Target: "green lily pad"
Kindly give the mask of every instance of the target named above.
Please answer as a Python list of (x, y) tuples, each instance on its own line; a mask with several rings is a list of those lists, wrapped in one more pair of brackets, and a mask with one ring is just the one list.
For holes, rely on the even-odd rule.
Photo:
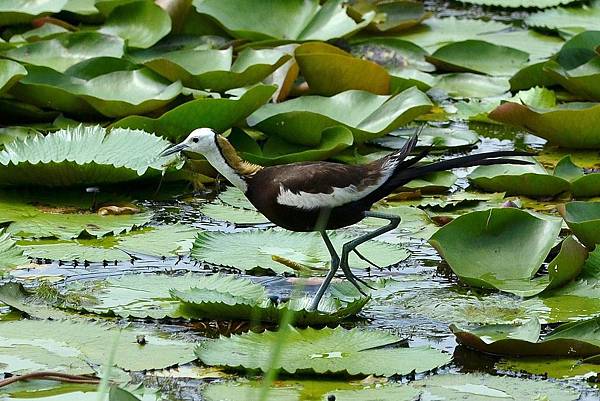
[(212, 17), (234, 37), (253, 40), (263, 40), (276, 39), (304, 41), (309, 40), (324, 40), (347, 36), (368, 25), (375, 13), (363, 17), (363, 21), (358, 23), (347, 14), (347, 8), (342, 0), (329, 0), (320, 5), (318, 0), (301, 1), (297, 0), (282, 2), (275, 0), (266, 1), (256, 0), (241, 3), (234, 0), (194, 0), (193, 4), (198, 12)]
[[(120, 117), (131, 114), (148, 112), (166, 105), (181, 93), (182, 86), (179, 81), (172, 83), (145, 67), (139, 67), (120, 59), (101, 57), (84, 61), (71, 67), (63, 74), (46, 67), (28, 66), (28, 74), (12, 88), (11, 93), (20, 99), (35, 105), (74, 114), (95, 115), (100, 114), (109, 117)], [(128, 91), (122, 91), (125, 86)]]
[(488, 115), (492, 119), (504, 123), (528, 129), (536, 135), (548, 140), (552, 144), (569, 148), (594, 149), (600, 148), (600, 137), (596, 129), (600, 121), (600, 105), (595, 103), (580, 103), (576, 102), (563, 104), (554, 108), (546, 110), (539, 110), (525, 105), (512, 102), (507, 102), (500, 105)]
[(355, 141), (359, 143), (381, 136), (410, 121), (429, 110), (431, 106), (431, 102), (427, 96), (416, 88), (411, 88), (393, 96), (382, 96), (362, 91), (354, 90), (346, 91), (331, 97), (311, 96), (305, 96), (276, 104), (266, 104), (247, 118), (248, 124), (268, 134), (278, 135), (290, 142), (308, 146), (316, 146), (322, 141), (322, 132), (327, 128), (338, 125), (342, 125), (348, 128), (353, 132)]
[(238, 207), (234, 207), (227, 204), (219, 202), (220, 203), (206, 203), (199, 209), (202, 214), (214, 220), (231, 222), (238, 225), (261, 224), (269, 223), (268, 219), (258, 211)]
[(73, 202), (67, 200), (63, 202), (57, 197), (53, 203), (47, 204), (39, 199), (35, 200), (32, 196), (24, 196), (14, 193), (4, 192), (0, 197), (0, 223), (10, 223), (7, 230), (17, 236), (38, 238), (53, 237), (60, 239), (71, 239), (76, 238), (83, 234), (100, 237), (109, 234), (118, 234), (146, 224), (153, 218), (153, 213), (147, 211), (139, 213), (118, 215), (101, 215), (88, 209), (92, 198)]
[(460, 0), (461, 2), (466, 3), (500, 7), (507, 8), (528, 8), (532, 7), (539, 8), (547, 8), (557, 6), (563, 4), (567, 4), (573, 2), (577, 0)]
[(362, 90), (381, 95), (386, 95), (390, 93), (390, 76), (384, 68), (373, 62), (353, 57), (352, 55), (334, 46), (324, 43), (313, 42), (303, 44), (296, 48), (294, 53), (295, 59), (299, 66), (302, 75), (308, 84), (311, 93), (326, 96), (331, 96), (349, 90)]
[(142, 129), (148, 132), (154, 132), (166, 138), (178, 140), (186, 136), (193, 130), (200, 127), (208, 127), (220, 132), (224, 132), (238, 122), (241, 121), (269, 100), (276, 88), (270, 85), (258, 85), (246, 91), (238, 98), (217, 99), (209, 98), (202, 98), (187, 102), (168, 111), (158, 118), (154, 118), (142, 116), (132, 116), (126, 117), (112, 124), (109, 128), (122, 127), (136, 129)]
[[(82, 31), (84, 32), (63, 33), (53, 36), (49, 39), (30, 43), (2, 53), (5, 57), (29, 64), (51, 68), (59, 72), (63, 72), (72, 66), (82, 61), (97, 57), (110, 57), (119, 58), (123, 56), (124, 52), (124, 42), (121, 38), (96, 32)], [(50, 23), (43, 26), (55, 26)]]
[(257, 50), (248, 48), (241, 51), (233, 63), (233, 48), (222, 50), (209, 49), (205, 50), (190, 49), (178, 50), (160, 54), (150, 53), (147, 57), (142, 53), (137, 53), (134, 59), (172, 81), (180, 80), (186, 87), (201, 89), (207, 89), (218, 92), (223, 92), (231, 89), (253, 85), (263, 80), (286, 62), (292, 56), (276, 49), (263, 49)]
[[(429, 241), (444, 258), (461, 281), (471, 286), (485, 288), (496, 288), (515, 293), (521, 293), (509, 284), (522, 284), (525, 288), (529, 285), (536, 288), (530, 281), (543, 263), (550, 251), (561, 229), (561, 221), (537, 217), (527, 212), (512, 208), (499, 208), (469, 213), (457, 218), (437, 231)], [(579, 266), (575, 266), (580, 258), (572, 261), (574, 266), (568, 266), (570, 271), (575, 270), (575, 275), (579, 272), (588, 252), (582, 251), (584, 255)], [(572, 278), (574, 274), (565, 274), (563, 265), (556, 273), (564, 283), (563, 274)], [(576, 242), (567, 248), (564, 252), (574, 250), (573, 254), (578, 255)], [(557, 261), (564, 261), (565, 256), (560, 256)]]
[(397, 0), (395, 1), (374, 3), (368, 2), (359, 2), (352, 7), (364, 15), (372, 11), (376, 13), (372, 22), (367, 26), (367, 30), (379, 33), (392, 33), (405, 30), (415, 26), (431, 16), (431, 13), (427, 12), (423, 4), (419, 2), (410, 0)]
[(13, 310), (25, 313), (29, 317), (43, 320), (50, 319), (55, 320), (68, 319), (74, 316), (64, 311), (49, 305), (37, 294), (25, 289), (21, 283), (13, 282), (8, 282), (0, 286), (0, 302), (8, 306)]
[(435, 65), (440, 69), (448, 71), (461, 71), (479, 73), (495, 76), (501, 76), (512, 75), (518, 71), (528, 60), (530, 54), (510, 47), (495, 45), (484, 41), (470, 40), (460, 42), (455, 42), (444, 46), (436, 50), (427, 60)]
[(550, 87), (557, 84), (554, 79), (547, 74), (544, 69), (547, 61), (543, 61), (530, 64), (522, 68), (513, 75), (510, 79), (511, 90), (523, 90), (535, 87)]
[[(0, 322), (2, 333), (2, 346), (1, 351), (4, 371), (19, 374), (41, 370), (62, 372), (72, 374), (86, 374), (95, 373), (89, 363), (100, 365), (107, 362), (107, 345), (116, 347), (114, 363), (118, 368), (135, 371), (165, 368), (190, 362), (195, 359), (193, 353), (193, 344), (161, 337), (154, 333), (144, 330), (129, 328), (120, 328), (114, 325), (84, 322), (80, 321), (21, 320), (10, 322)], [(139, 345), (135, 339), (142, 335), (146, 340), (145, 345)]]
[(452, 172), (446, 171), (431, 173), (419, 178), (413, 180), (398, 189), (401, 191), (411, 191), (418, 190), (422, 193), (438, 193), (447, 191), (455, 184), (457, 177)]
[(0, 60), (0, 94), (2, 94), (10, 89), (16, 82), (22, 78), (27, 75), (27, 70), (20, 64), (16, 62), (9, 60)]
[(324, 160), (328, 159), (338, 154), (353, 145), (354, 139), (352, 132), (348, 128), (341, 126), (333, 126), (322, 131), (321, 143), (314, 147), (299, 145), (295, 143), (291, 143), (280, 137), (275, 135), (268, 138), (262, 147), (253, 139), (241, 130), (233, 130), (228, 138), (232, 144), (244, 159), (254, 163), (267, 166), (272, 165), (282, 164), (305, 161)]
[(597, 1), (593, 1), (589, 7), (585, 3), (580, 7), (568, 7), (570, 8), (559, 7), (537, 12), (530, 15), (525, 19), (525, 23), (529, 26), (550, 29), (559, 29), (566, 28), (571, 29), (576, 28), (582, 31), (600, 30), (600, 5)]
[(256, 211), (256, 209), (250, 202), (242, 191), (235, 187), (229, 186), (225, 191), (218, 193), (218, 199), (228, 205), (233, 207)]
[(501, 400), (516, 399), (524, 401), (536, 401), (546, 399), (554, 401), (576, 401), (581, 396), (579, 392), (561, 384), (542, 380), (534, 380), (517, 377), (484, 375), (470, 373), (468, 374), (451, 374), (435, 375), (411, 383), (412, 387), (422, 392), (421, 398), (431, 400), (460, 401), (464, 400), (475, 401)]
[[(441, 127), (425, 126), (420, 133), (418, 138), (417, 147), (430, 147), (434, 149), (460, 148), (474, 145), (479, 141), (479, 137), (474, 131), (467, 129), (460, 129), (457, 127), (448, 127), (450, 128)], [(414, 128), (407, 128), (394, 131), (383, 137), (371, 141), (377, 145), (393, 149), (401, 149), (414, 133)]]
[[(250, 231), (230, 233), (218, 232), (201, 232), (196, 239), (192, 251), (192, 257), (197, 260), (223, 266), (231, 266), (246, 271), (263, 270), (272, 271), (276, 273), (323, 273), (330, 265), (330, 256), (320, 236), (314, 233), (295, 233), (271, 229), (271, 230)], [(370, 241), (358, 247), (359, 251), (367, 258), (381, 266), (388, 266), (396, 263), (408, 257), (407, 251), (398, 246), (376, 241)], [(334, 246), (341, 250), (341, 245), (352, 238), (345, 235), (331, 233), (330, 237)], [(363, 264), (358, 257), (352, 254), (349, 258), (349, 265), (354, 266)], [(222, 249), (228, 249), (227, 253), (223, 255)]]
[(452, 98), (481, 98), (499, 96), (505, 93), (510, 89), (510, 85), (508, 79), (504, 77), (494, 77), (470, 73), (451, 73), (438, 76), (432, 88), (442, 91)]
[(502, 371), (525, 372), (536, 375), (545, 375), (552, 378), (561, 379), (569, 378), (578, 376), (580, 377), (588, 375), (591, 373), (600, 373), (600, 365), (593, 363), (586, 363), (579, 359), (568, 359), (564, 358), (558, 359), (551, 357), (528, 357), (526, 358), (517, 358), (505, 359), (495, 364), (495, 368)]
[(190, 249), (197, 230), (186, 226), (176, 224), (167, 226), (147, 227), (141, 230), (136, 230), (120, 236), (112, 236), (95, 239), (81, 239), (69, 241), (63, 240), (53, 240), (19, 241), (18, 245), (23, 249), (25, 254), (32, 257), (55, 260), (100, 262), (105, 261), (122, 261), (131, 259), (130, 253), (134, 253), (157, 257), (176, 256), (188, 253)]
[(293, 298), (288, 301), (276, 303), (269, 298), (264, 286), (253, 283), (247, 279), (231, 276), (215, 275), (198, 278), (187, 290), (170, 290), (171, 296), (183, 304), (185, 309), (201, 318), (224, 320), (256, 320), (276, 323), (281, 321), (282, 317), (289, 311), (293, 311), (295, 324), (303, 325), (336, 323), (343, 319), (357, 314), (370, 298), (361, 296), (356, 292), (354, 298), (347, 300), (341, 300), (331, 296), (324, 298), (316, 311), (309, 311), (312, 300), (312, 296)]
[(16, 34), (10, 37), (10, 43), (24, 44), (22, 42), (33, 42), (45, 39), (49, 39), (52, 37), (57, 36), (64, 33), (69, 33), (70, 31), (63, 27), (50, 23), (46, 23), (41, 26), (37, 28), (32, 29), (21, 34)]
[(27, 263), (27, 258), (23, 254), (22, 250), (16, 247), (16, 242), (9, 233), (4, 230), (6, 229), (0, 229), (0, 272), (3, 273), (12, 269), (20, 265)]
[(546, 356), (575, 357), (586, 357), (600, 354), (600, 339), (598, 339), (597, 332), (600, 322), (599, 318), (591, 319), (563, 324), (545, 336), (542, 340), (538, 340), (541, 330), (541, 326), (537, 318), (520, 325), (494, 325), (474, 327), (461, 327), (454, 325), (449, 326), (460, 343), (483, 352), (500, 355)]
[(26, 23), (40, 16), (52, 13), (58, 13), (64, 7), (68, 0), (40, 0), (36, 1), (24, 0), (2, 0), (0, 3), (0, 25), (12, 25)]
[(156, 43), (171, 31), (171, 20), (167, 12), (152, 1), (139, 0), (137, 1), (131, 1), (116, 7), (110, 12), (105, 23), (98, 31), (112, 35), (119, 36), (125, 40), (128, 47), (137, 48), (148, 48)]
[[(166, 140), (139, 130), (114, 129), (109, 133), (100, 126), (87, 127), (79, 126), (58, 131), (46, 136), (39, 135), (16, 140), (4, 145), (4, 149), (0, 151), (0, 180), (4, 186), (21, 186), (34, 185), (50, 187), (74, 186), (128, 182), (144, 177), (160, 177), (164, 171), (163, 162), (168, 164), (169, 160), (159, 160), (157, 155), (171, 144)], [(136, 152), (130, 152), (131, 145), (136, 147)]]
[(581, 242), (587, 246), (591, 251), (595, 248), (597, 244), (600, 244), (600, 230), (597, 229), (600, 222), (600, 202), (583, 202), (579, 201), (566, 203), (562, 212), (564, 218), (568, 226)]
[[(326, 327), (320, 330), (310, 329), (295, 329), (288, 326), (284, 332), (249, 333), (201, 343), (196, 350), (196, 354), (203, 363), (210, 365), (238, 367), (267, 371), (272, 367), (283, 370), (288, 373), (305, 372), (320, 374), (334, 374), (345, 373), (351, 375), (367, 375), (371, 374), (385, 376), (408, 374), (412, 371), (425, 372), (451, 362), (451, 356), (429, 347), (401, 348), (384, 348), (399, 342), (400, 338), (385, 332), (368, 331), (359, 329), (347, 330), (341, 327), (331, 329)], [(283, 344), (276, 366), (271, 366), (271, 351), (275, 345), (281, 341), (283, 335)]]
[(412, 70), (416, 70), (424, 72), (431, 72), (435, 71), (435, 67), (424, 58), (429, 54), (424, 49), (411, 42), (392, 37), (380, 37), (376, 38), (367, 38), (353, 39), (350, 44), (351, 53), (357, 57), (368, 59), (386, 68), (391, 75), (398, 75), (401, 71)]

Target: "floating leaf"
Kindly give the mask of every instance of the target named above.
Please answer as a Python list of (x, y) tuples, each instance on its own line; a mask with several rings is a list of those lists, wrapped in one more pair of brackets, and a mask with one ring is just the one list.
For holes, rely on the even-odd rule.
[(505, 359), (495, 364), (495, 368), (502, 371), (523, 372), (527, 372), (531, 374), (547, 376), (553, 378), (560, 379), (569, 378), (577, 376), (588, 376), (594, 373), (600, 373), (600, 365), (593, 363), (587, 363), (577, 359), (569, 359), (563, 358), (557, 359), (553, 357), (524, 357), (518, 358)]
[(398, 0), (394, 1), (374, 3), (366, 2), (358, 2), (353, 6), (363, 15), (369, 12), (375, 12), (376, 14), (372, 23), (368, 25), (367, 29), (374, 32), (390, 33), (402, 31), (417, 25), (429, 17), (431, 13), (425, 11), (424, 5), (420, 2), (409, 0)]
[(241, 130), (233, 130), (228, 138), (244, 159), (265, 166), (305, 161), (324, 160), (328, 159), (338, 154), (353, 145), (354, 139), (352, 132), (348, 128), (341, 126), (334, 126), (323, 130), (321, 134), (321, 143), (314, 147), (304, 146), (289, 142), (276, 135), (272, 136), (267, 139), (262, 147), (248, 135)]
[(436, 50), (427, 60), (435, 65), (440, 69), (448, 71), (462, 71), (480, 73), (496, 76), (501, 76), (512, 75), (518, 71), (527, 62), (529, 57), (528, 53), (510, 47), (495, 45), (484, 41), (472, 40), (467, 40), (460, 42), (455, 42), (444, 46)]
[(11, 237), (10, 233), (5, 232), (5, 229), (0, 229), (0, 273), (3, 273), (16, 267), (23, 264), (27, 263), (27, 258), (23, 256), (23, 252), (18, 248), (17, 249), (15, 240)]
[(218, 202), (220, 203), (206, 203), (200, 208), (200, 212), (204, 215), (214, 220), (231, 222), (237, 225), (260, 224), (269, 223), (268, 219), (258, 211), (241, 208), (237, 207), (233, 207), (227, 204)]
[[(479, 137), (474, 131), (467, 129), (461, 129), (457, 127), (446, 128), (442, 127), (425, 126), (419, 135), (417, 147), (431, 147), (435, 149), (457, 148), (475, 145), (479, 141)], [(378, 145), (393, 149), (401, 149), (414, 133), (414, 128), (406, 128), (391, 132), (386, 136), (371, 141)]]
[(120, 127), (135, 129), (142, 129), (148, 132), (154, 132), (169, 139), (178, 140), (187, 135), (193, 130), (200, 127), (209, 127), (219, 132), (223, 132), (230, 128), (236, 123), (241, 121), (269, 100), (276, 88), (269, 85), (258, 85), (246, 91), (238, 98), (219, 99), (203, 98), (187, 102), (165, 113), (157, 119), (143, 116), (131, 116), (123, 118), (110, 126), (111, 128)]
[(454, 185), (457, 179), (456, 175), (448, 171), (440, 171), (442, 172), (431, 173), (416, 179), (415, 179), (404, 185), (398, 190), (403, 191), (409, 191), (418, 190), (422, 193), (435, 193), (446, 192)]
[(541, 356), (586, 357), (600, 354), (600, 341), (597, 336), (597, 332), (600, 322), (598, 318), (579, 321), (561, 325), (545, 336), (543, 340), (538, 340), (541, 330), (541, 326), (537, 318), (520, 325), (495, 325), (463, 328), (455, 325), (450, 326), (459, 343), (483, 352), (499, 355)]
[(373, 17), (374, 13), (363, 17), (364, 21), (357, 23), (348, 15), (345, 4), (340, 0), (328, 0), (321, 6), (318, 0), (303, 1), (299, 0), (280, 2), (276, 0), (268, 1), (257, 0), (241, 3), (234, 0), (194, 0), (193, 4), (198, 12), (210, 16), (226, 29), (232, 36), (243, 39), (258, 40), (278, 39), (303, 41), (310, 40), (324, 40), (347, 36), (367, 25)]
[(416, 117), (428, 111), (431, 107), (431, 103), (428, 97), (416, 88), (411, 88), (393, 96), (380, 96), (362, 91), (354, 90), (346, 91), (331, 97), (311, 96), (306, 96), (276, 104), (267, 104), (248, 117), (248, 124), (266, 133), (277, 135), (290, 142), (308, 146), (316, 146), (322, 141), (322, 132), (327, 128), (338, 125), (342, 125), (348, 128), (353, 132), (355, 141), (359, 143), (381, 136), (410, 121)]
[[(598, 22), (600, 18), (600, 4), (595, 0), (590, 7), (585, 4), (580, 7), (571, 7), (567, 8), (559, 7), (537, 12), (530, 15), (525, 19), (525, 23), (529, 26), (538, 27), (548, 29), (559, 29), (566, 28), (571, 29), (576, 28), (582, 31), (591, 30), (596, 30), (600, 29), (600, 25)], [(567, 3), (565, 0), (563, 3)]]
[[(260, 334), (253, 332), (201, 343), (196, 350), (197, 355), (203, 363), (210, 365), (238, 367), (267, 371), (272, 367), (292, 374), (301, 371), (322, 374), (345, 373), (351, 375), (367, 375), (371, 374), (385, 376), (408, 374), (412, 371), (425, 372), (451, 362), (451, 356), (428, 347), (404, 348), (388, 347), (399, 342), (399, 338), (385, 332), (367, 331), (359, 329), (347, 330), (341, 327), (331, 329), (326, 327), (320, 330), (310, 329), (296, 329), (289, 327), (284, 333), (267, 331)], [(271, 354), (274, 344), (280, 342), (280, 336), (285, 336), (277, 366), (271, 366)]]
[(510, 89), (510, 85), (507, 79), (503, 77), (493, 77), (470, 73), (452, 73), (438, 76), (432, 88), (445, 92), (449, 96), (453, 98), (482, 98), (502, 95)]
[(60, 239), (70, 239), (79, 237), (83, 233), (94, 236), (103, 236), (107, 234), (118, 234), (146, 224), (150, 221), (153, 216), (151, 212), (117, 215), (103, 215), (90, 211), (91, 198), (84, 201), (72, 202), (63, 202), (57, 197), (55, 203), (47, 204), (40, 200), (34, 201), (31, 197), (5, 192), (0, 197), (0, 223), (10, 223), (8, 231), (20, 237), (32, 237), (36, 238), (53, 237)]
[(187, 87), (199, 89), (207, 89), (218, 92), (222, 92), (235, 88), (250, 86), (263, 80), (286, 62), (291, 56), (285, 52), (275, 49), (263, 49), (257, 50), (248, 48), (241, 51), (233, 63), (233, 48), (222, 50), (211, 49), (203, 50), (192, 49), (175, 51), (159, 54), (153, 52), (146, 56), (143, 52), (136, 53), (134, 59), (172, 81), (180, 80)]
[[(277, 230), (261, 230), (229, 233), (219, 232), (203, 232), (198, 235), (192, 250), (192, 257), (197, 260), (223, 266), (231, 266), (245, 271), (262, 270), (270, 270), (277, 273), (292, 273), (297, 270), (301, 273), (314, 272), (322, 272), (329, 267), (330, 256), (320, 236), (314, 233), (295, 233)], [(366, 257), (381, 266), (388, 266), (396, 263), (408, 257), (408, 253), (403, 249), (397, 246), (376, 241), (370, 241), (358, 247), (359, 251)], [(343, 243), (352, 239), (345, 235), (337, 234), (330, 234), (331, 242), (340, 250)], [(350, 265), (363, 264), (353, 253), (348, 260)], [(227, 254), (223, 254), (222, 249), (228, 249)]]
[(571, 148), (595, 149), (600, 148), (600, 137), (596, 128), (600, 122), (600, 105), (595, 103), (580, 103), (576, 102), (563, 104), (548, 110), (538, 110), (525, 105), (512, 102), (507, 102), (498, 107), (489, 114), (490, 119), (531, 130), (536, 136), (546, 139), (551, 143), (559, 146)]
[(68, 0), (39, 0), (35, 1), (25, 0), (4, 0), (0, 2), (0, 25), (6, 25), (26, 23), (29, 22), (39, 16), (52, 13), (58, 13), (64, 7)]
[[(96, 32), (82, 31), (84, 32), (72, 32), (58, 34), (47, 40), (42, 40), (21, 46), (3, 53), (4, 56), (21, 62), (39, 66), (48, 67), (60, 72), (63, 72), (72, 66), (82, 61), (97, 57), (110, 57), (119, 58), (123, 56), (124, 52), (124, 41), (118, 37), (103, 34)], [(51, 24), (45, 24), (45, 25), (55, 26)]]
[[(131, 114), (149, 112), (167, 104), (180, 94), (182, 86), (179, 81), (172, 83), (147, 68), (136, 66), (124, 60), (101, 57), (84, 61), (71, 67), (63, 74), (46, 67), (28, 66), (28, 75), (16, 84), (11, 91), (17, 98), (32, 104), (74, 114), (95, 115), (100, 114), (110, 117), (119, 117)], [(125, 92), (124, 87), (128, 88)]]
[(153, 45), (166, 35), (171, 31), (171, 20), (167, 12), (151, 1), (140, 0), (138, 1), (130, 1), (116, 7), (111, 11), (104, 25), (101, 27), (100, 32), (121, 37), (126, 40), (128, 47), (139, 48), (147, 48)]
[[(170, 145), (168, 141), (156, 136), (139, 130), (113, 129), (110, 133), (98, 126), (87, 127), (79, 126), (58, 131), (46, 136), (38, 135), (17, 140), (4, 145), (4, 149), (0, 152), (0, 180), (4, 186), (19, 186), (34, 185), (52, 187), (128, 182), (144, 177), (159, 177), (164, 171), (163, 164), (170, 160), (158, 160), (158, 154)], [(131, 146), (135, 146), (136, 152), (130, 152)]]
[(591, 251), (595, 248), (597, 244), (600, 244), (600, 230), (597, 229), (600, 222), (600, 202), (567, 202), (561, 212), (568, 226), (581, 242), (587, 246)]
[(281, 321), (282, 317), (290, 310), (294, 312), (294, 323), (301, 325), (335, 323), (347, 317), (357, 314), (369, 299), (358, 295), (346, 302), (333, 297), (324, 297), (317, 311), (309, 311), (313, 296), (306, 296), (299, 298), (294, 298), (284, 302), (273, 302), (267, 295), (266, 287), (253, 283), (249, 280), (232, 276), (214, 275), (200, 278), (193, 283), (188, 290), (171, 290), (170, 295), (185, 305), (183, 309), (188, 310), (197, 317), (222, 320), (258, 320), (276, 323)]
[[(512, 208), (498, 208), (469, 213), (457, 218), (437, 231), (429, 241), (444, 258), (458, 277), (468, 285), (484, 288), (497, 288), (510, 292), (519, 293), (518, 287), (522, 284), (525, 290), (529, 285), (536, 287), (530, 281), (543, 263), (552, 248), (561, 228), (561, 220), (541, 218), (521, 210)], [(574, 248), (574, 255), (569, 254), (573, 266), (567, 266), (570, 273), (574, 270), (574, 274), (566, 274), (571, 278), (579, 272), (587, 255), (584, 249), (579, 253), (575, 242), (568, 249)], [(557, 274), (562, 276), (564, 265)], [(566, 256), (559, 256), (561, 262)], [(542, 280), (547, 286), (549, 282)], [(580, 253), (585, 253), (581, 259)]]
[(334, 95), (349, 90), (362, 90), (381, 95), (386, 95), (390, 93), (390, 76), (384, 68), (373, 62), (353, 57), (352, 55), (336, 47), (325, 43), (313, 42), (303, 44), (296, 48), (294, 53), (295, 59), (299, 66), (302, 75), (308, 84), (311, 93), (327, 96)]
[(22, 78), (27, 75), (27, 70), (20, 64), (16, 62), (9, 60), (0, 60), (0, 94), (2, 94), (10, 89), (16, 82)]
[(23, 253), (29, 257), (62, 261), (71, 261), (75, 260), (84, 262), (121, 261), (130, 260), (131, 256), (120, 249), (116, 249), (117, 241), (112, 237), (105, 237), (100, 239), (79, 239), (70, 241), (64, 240), (21, 240), (18, 244)]
[[(91, 323), (80, 321), (21, 320), (10, 322), (0, 322), (3, 346), (0, 350), (3, 363), (3, 370), (15, 374), (21, 374), (39, 370), (63, 372), (73, 374), (84, 374), (95, 373), (89, 363), (98, 365), (106, 363), (107, 346), (115, 346), (114, 362), (117, 367), (126, 370), (136, 371), (165, 368), (190, 362), (195, 359), (193, 353), (193, 344), (161, 337), (149, 331), (130, 328), (120, 328), (114, 325)], [(141, 345), (135, 340), (139, 336), (145, 337), (146, 343)]]
[(11, 307), (11, 309), (21, 312), (32, 318), (45, 320), (50, 319), (54, 320), (67, 319), (72, 317), (66, 312), (48, 305), (41, 297), (36, 294), (25, 289), (22, 284), (14, 282), (8, 282), (0, 286), (0, 302)]

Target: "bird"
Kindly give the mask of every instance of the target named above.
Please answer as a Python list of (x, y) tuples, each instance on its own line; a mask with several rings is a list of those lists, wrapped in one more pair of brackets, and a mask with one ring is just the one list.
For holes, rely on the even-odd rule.
[[(327, 161), (312, 161), (270, 166), (261, 166), (242, 159), (230, 142), (211, 128), (199, 128), (192, 131), (185, 140), (164, 150), (159, 156), (164, 157), (182, 152), (201, 154), (220, 174), (241, 191), (258, 211), (274, 224), (288, 230), (298, 232), (319, 232), (331, 258), (330, 269), (312, 300), (308, 310), (316, 310), (326, 290), (339, 269), (350, 282), (364, 295), (361, 285), (370, 286), (352, 272), (348, 263), (349, 253), (354, 252), (362, 259), (373, 264), (356, 249), (359, 245), (396, 228), (401, 220), (400, 216), (370, 210), (373, 204), (412, 180), (433, 172), (448, 170), (454, 168), (498, 164), (532, 164), (527, 160), (505, 158), (515, 156), (532, 156), (530, 152), (512, 151), (498, 151), (476, 154), (430, 163), (418, 163), (430, 153), (428, 148), (409, 158), (417, 146), (419, 130), (399, 149), (381, 158), (366, 164), (345, 164)], [(339, 255), (326, 232), (358, 223), (366, 217), (371, 217), (386, 220), (387, 224), (344, 244)]]

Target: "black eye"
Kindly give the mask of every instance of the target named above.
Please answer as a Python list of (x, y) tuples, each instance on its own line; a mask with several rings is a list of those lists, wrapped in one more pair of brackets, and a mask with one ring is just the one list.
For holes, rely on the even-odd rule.
[(199, 142), (199, 138), (196, 137), (191, 140), (195, 143), (198, 143)]

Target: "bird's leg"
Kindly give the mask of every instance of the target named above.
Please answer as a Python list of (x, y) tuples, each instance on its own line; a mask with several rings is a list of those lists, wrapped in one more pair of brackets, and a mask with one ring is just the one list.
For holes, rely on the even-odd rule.
[(357, 250), (354, 248), (367, 241), (373, 239), (396, 228), (401, 220), (400, 216), (378, 212), (367, 211), (364, 213), (365, 217), (371, 217), (389, 220), (389, 224), (357, 238), (343, 245), (340, 263), (340, 267), (349, 281), (363, 294), (365, 294), (359, 284), (359, 282), (368, 287), (371, 288), (366, 282), (355, 275), (351, 270), (348, 264), (348, 259), (349, 253)]
[(323, 281), (318, 290), (310, 305), (309, 310), (317, 310), (320, 301), (338, 269), (340, 263), (340, 259), (336, 252), (334, 247), (325, 231), (319, 231), (322, 237), (330, 254), (331, 258), (331, 265), (330, 270)]

